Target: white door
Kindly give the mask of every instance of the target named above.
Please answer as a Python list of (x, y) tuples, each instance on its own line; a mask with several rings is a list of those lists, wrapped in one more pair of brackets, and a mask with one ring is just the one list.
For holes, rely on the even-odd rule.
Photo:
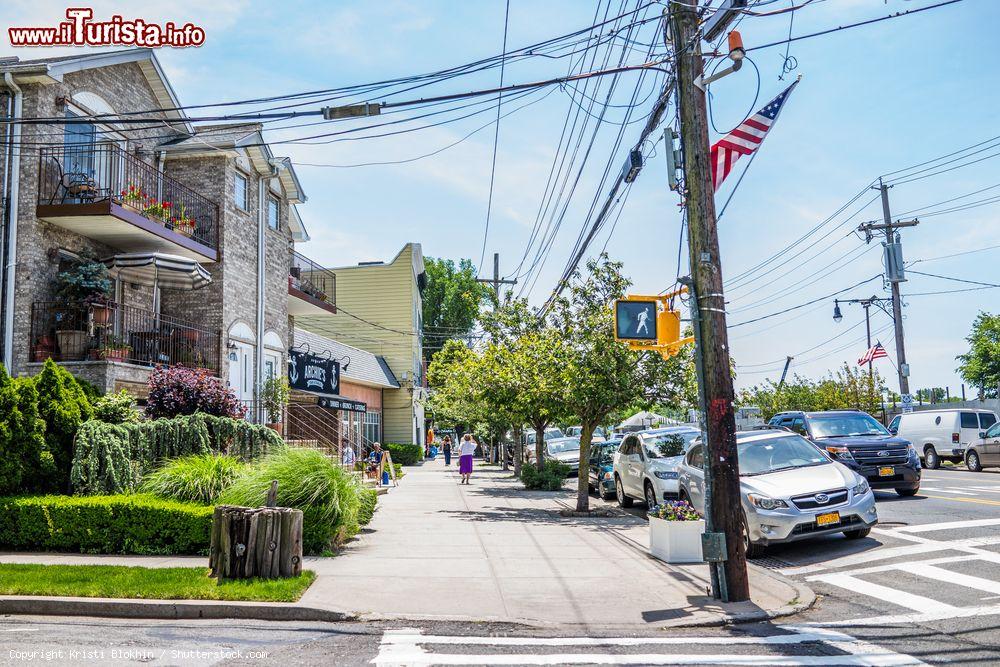
[(253, 349), (251, 345), (240, 342), (235, 342), (235, 347), (229, 350), (229, 385), (234, 391), (238, 400), (248, 403), (253, 400), (253, 370), (252, 366), (253, 354)]

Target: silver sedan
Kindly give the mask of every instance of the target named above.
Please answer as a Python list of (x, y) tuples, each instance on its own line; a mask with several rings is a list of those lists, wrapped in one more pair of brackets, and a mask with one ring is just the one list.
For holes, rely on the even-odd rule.
[[(866, 537), (878, 520), (874, 496), (865, 479), (831, 458), (799, 435), (783, 431), (743, 432), (737, 434), (741, 496), (745, 524), (744, 535), (748, 556), (759, 556), (769, 544), (795, 541), (819, 535), (841, 532), (851, 540)], [(704, 514), (704, 451), (700, 441), (689, 450), (679, 468), (680, 498), (691, 503), (698, 512)]]

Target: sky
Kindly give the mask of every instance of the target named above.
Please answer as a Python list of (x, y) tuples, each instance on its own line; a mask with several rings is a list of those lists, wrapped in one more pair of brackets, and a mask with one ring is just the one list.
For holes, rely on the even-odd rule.
[[(733, 195), (719, 226), (732, 354), (738, 365), (738, 388), (779, 377), (786, 355), (794, 356), (790, 372), (815, 379), (865, 353), (864, 309), (844, 304), (842, 323), (833, 322), (833, 293), (845, 299), (889, 295), (879, 279), (842, 291), (882, 272), (881, 248), (849, 233), (860, 223), (882, 218), (876, 191), (865, 189), (879, 177), (1000, 136), (997, 68), (990, 58), (1000, 2), (973, 0), (796, 42), (787, 47), (752, 47), (932, 4), (935, 0), (818, 0), (791, 14), (745, 18), (738, 27), (753, 63), (710, 86), (714, 141), (785, 88), (799, 74), (803, 77), (737, 189), (745, 158), (717, 194), (717, 207)], [(299, 208), (312, 239), (298, 250), (328, 267), (392, 258), (407, 241), (421, 242), (425, 256), (484, 261), (483, 275), (492, 274), (492, 253), (500, 253), (502, 274), (517, 277), (516, 292), (542, 304), (558, 280), (594, 201), (604, 201), (600, 178), (609, 164), (612, 177), (620, 170), (659, 91), (656, 73), (621, 75), (545, 261), (535, 262), (537, 245), (529, 245), (567, 114), (590, 104), (568, 88), (555, 86), (503, 105), (492, 189), (495, 106), (485, 102), (466, 110), (398, 125), (405, 130), (480, 110), (469, 118), (387, 137), (274, 145), (275, 154), (291, 156), (309, 200)], [(93, 2), (95, 15), (195, 23), (206, 30), (206, 44), (197, 48), (159, 50), (157, 54), (183, 104), (192, 105), (325, 89), (429, 72), (501, 53), (507, 0), (264, 2), (175, 0), (169, 3)], [(939, 212), (902, 231), (904, 256), (911, 270), (976, 281), (1000, 283), (1000, 248), (946, 258), (938, 257), (1000, 245), (999, 202), (956, 211), (948, 210), (1000, 194), (1000, 150), (984, 150), (976, 164), (893, 186), (888, 193), (894, 218)], [(657, 294), (675, 283), (680, 216), (679, 197), (667, 187), (663, 147), (655, 133), (644, 148), (645, 167), (588, 251), (622, 261), (636, 294)], [(960, 394), (955, 357), (967, 349), (964, 339), (979, 311), (1000, 311), (1000, 289), (923, 295), (975, 285), (910, 273), (903, 287), (906, 342), (912, 389), (940, 385)], [(510, 0), (507, 27), (508, 50), (586, 28), (607, 5), (593, 0)], [(10, 25), (55, 25), (63, 16), (67, 5), (46, 0), (7, 0), (3, 19)], [(501, 73), (493, 68), (387, 98), (395, 101), (496, 87)], [(566, 75), (569, 60), (535, 57), (505, 67), (504, 83), (522, 83)], [(629, 50), (620, 42), (611, 57), (633, 65), (664, 51), (656, 20), (637, 28)], [(891, 388), (898, 390), (891, 319), (872, 308), (873, 339), (884, 343), (892, 359), (875, 362)], [(742, 275), (822, 222), (863, 191), (855, 205), (760, 272)], [(271, 122), (264, 136), (274, 142), (333, 130), (322, 126), (286, 127), (313, 120)], [(13, 48), (3, 39), (0, 54), (40, 58), (67, 50)], [(637, 14), (652, 20), (663, 8), (655, 3)], [(785, 0), (760, 5), (760, 12), (788, 7)], [(604, 99), (611, 78), (599, 89), (580, 92)], [(591, 136), (589, 128), (574, 164), (578, 167)], [(937, 208), (927, 206), (994, 186)], [(337, 130), (373, 121), (338, 122)], [(577, 178), (576, 170), (563, 187), (568, 192)], [(780, 80), (785, 62), (796, 67)], [(303, 110), (323, 105), (313, 97)], [(614, 16), (624, 0), (611, 1)]]

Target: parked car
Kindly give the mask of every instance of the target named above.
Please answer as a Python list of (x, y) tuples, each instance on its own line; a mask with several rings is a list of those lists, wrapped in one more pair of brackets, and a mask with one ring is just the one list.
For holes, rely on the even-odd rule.
[(995, 412), (979, 409), (954, 409), (917, 411), (896, 416), (889, 424), (889, 432), (912, 442), (925, 466), (930, 469), (937, 469), (943, 460), (958, 463), (966, 461), (966, 448), (980, 438), (980, 434), (990, 429), (998, 420)]
[[(546, 442), (551, 439), (567, 437), (560, 428), (551, 427), (544, 430), (543, 438)], [(534, 430), (525, 430), (525, 445), (533, 447), (536, 441), (536, 434)]]
[(904, 438), (894, 436), (876, 420), (866, 413), (858, 410), (840, 410), (817, 412), (785, 412), (776, 414), (768, 424), (786, 428), (805, 437), (832, 456), (836, 460), (866, 478), (873, 489), (893, 489), (901, 496), (913, 496), (918, 492), (921, 478), (921, 467), (917, 453), (910, 441)]
[(598, 443), (592, 447), (589, 465), (589, 482), (590, 488), (594, 489), (599, 497), (604, 501), (614, 497), (616, 492), (613, 470), (614, 455), (621, 443), (621, 438)]
[(684, 426), (657, 429), (625, 435), (613, 459), (613, 473), (618, 502), (623, 507), (630, 507), (634, 499), (643, 500), (649, 509), (665, 500), (675, 499), (678, 495), (678, 479), (677, 466), (691, 444), (701, 434), (698, 429)]
[[(878, 520), (873, 492), (865, 479), (798, 434), (778, 430), (741, 432), (736, 433), (740, 475), (740, 491), (744, 525), (744, 538), (748, 557), (761, 556), (768, 545), (794, 541), (820, 535), (841, 532), (849, 539), (859, 539), (867, 536)], [(678, 468), (681, 499), (690, 502), (698, 512), (704, 514), (704, 449), (699, 439), (689, 450)]]
[(967, 447), (965, 455), (965, 462), (968, 469), (974, 472), (979, 472), (985, 467), (1000, 467), (1000, 422), (996, 422), (988, 429), (979, 433), (979, 437)]
[[(592, 435), (592, 443), (600, 442), (607, 439), (607, 434), (604, 428), (600, 427), (596, 427)], [(564, 429), (564, 432), (567, 437), (575, 437), (579, 438), (582, 434), (582, 426), (571, 426)]]
[(580, 458), (579, 454), (580, 442), (580, 437), (563, 437), (546, 440), (545, 447), (546, 456), (570, 467), (570, 476), (577, 476), (579, 471), (578, 467)]

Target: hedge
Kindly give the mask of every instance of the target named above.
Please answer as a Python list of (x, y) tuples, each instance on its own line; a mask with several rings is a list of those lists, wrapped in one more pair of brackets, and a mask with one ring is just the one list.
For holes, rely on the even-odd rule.
[(423, 459), (424, 451), (423, 447), (418, 444), (410, 444), (388, 443), (383, 446), (389, 451), (393, 462), (403, 465), (415, 465)]
[(4, 517), (0, 530), (0, 547), (19, 550), (46, 551), (67, 551), (103, 554), (208, 554), (213, 507), (165, 500), (145, 495), (114, 496), (44, 496), (0, 498), (0, 512)]
[(368, 525), (373, 517), (377, 504), (378, 498), (378, 494), (377, 490), (369, 488), (363, 488), (360, 493), (360, 499), (361, 503), (358, 516), (358, 522), (360, 526), (364, 526)]
[(197, 413), (193, 415), (116, 425), (92, 420), (81, 425), (76, 437), (71, 477), (74, 492), (88, 494), (112, 494), (136, 492), (143, 476), (157, 463), (165, 459), (212, 452), (230, 455), (244, 461), (256, 459), (274, 450), (284, 448), (284, 442), (278, 434), (265, 426), (252, 424), (246, 421)]

